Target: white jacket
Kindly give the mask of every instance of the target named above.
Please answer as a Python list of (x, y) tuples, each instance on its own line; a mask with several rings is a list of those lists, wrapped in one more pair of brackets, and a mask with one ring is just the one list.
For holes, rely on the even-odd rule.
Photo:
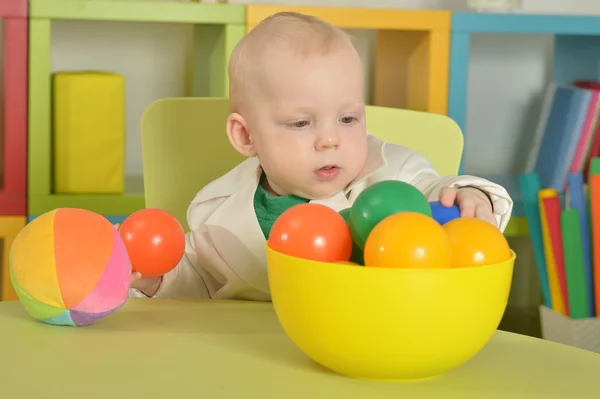
[[(192, 201), (186, 216), (191, 232), (187, 234), (185, 254), (181, 262), (171, 271), (164, 275), (162, 283), (155, 297), (232, 299), (270, 301), (270, 295), (266, 262), (265, 239), (254, 211), (253, 199), (262, 172), (257, 158), (249, 158), (226, 174), (203, 188)], [(437, 201), (440, 188), (469, 185), (478, 187), (489, 193), (493, 201), (495, 216), (500, 230), (504, 231), (511, 215), (513, 202), (504, 188), (487, 180), (470, 176), (458, 176), (439, 177), (428, 160), (418, 153), (405, 147), (385, 143), (370, 134), (367, 163), (363, 173), (344, 190), (328, 198), (311, 202), (324, 204), (337, 211), (350, 207), (361, 192), (375, 183), (384, 180), (398, 180), (410, 183), (423, 192), (429, 201)], [(132, 289), (129, 296), (146, 297), (140, 291)]]

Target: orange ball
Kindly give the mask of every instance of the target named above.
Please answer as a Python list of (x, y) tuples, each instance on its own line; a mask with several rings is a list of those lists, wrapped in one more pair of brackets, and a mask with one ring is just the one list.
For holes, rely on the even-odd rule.
[(378, 223), (372, 230), (367, 239), (364, 252), (365, 266), (369, 267), (429, 269), (450, 267), (452, 254), (449, 240), (442, 226), (432, 218), (424, 214), (411, 212), (402, 212), (387, 217)]
[(163, 275), (174, 268), (182, 259), (185, 249), (185, 234), (182, 227), (175, 217), (162, 210), (149, 208), (137, 211), (126, 218), (119, 228), (120, 234), (124, 242), (132, 264), (133, 271), (141, 273), (145, 277), (154, 277)]
[(504, 235), (494, 226), (488, 222), (480, 219), (470, 217), (455, 219), (443, 225), (443, 227), (448, 237), (452, 250), (452, 267), (467, 267), (499, 263), (510, 259), (512, 255), (508, 242)]
[(281, 214), (273, 225), (269, 235), (268, 244), (271, 249), (284, 254), (305, 259), (324, 262), (331, 262), (348, 261), (352, 251), (352, 240), (349, 228), (341, 215), (333, 209), (321, 204), (311, 203), (306, 203), (293, 206)]

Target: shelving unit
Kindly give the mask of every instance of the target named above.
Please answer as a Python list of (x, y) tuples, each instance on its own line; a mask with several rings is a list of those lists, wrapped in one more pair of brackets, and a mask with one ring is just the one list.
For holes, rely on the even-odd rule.
[(127, 215), (144, 207), (142, 179), (127, 179), (125, 195), (58, 195), (53, 193), (51, 174), (52, 163), (51, 154), (51, 82), (50, 67), (52, 22), (58, 20), (179, 23), (194, 24), (194, 43), (190, 60), (192, 64), (188, 95), (221, 97), (227, 96), (228, 86), (226, 70), (229, 57), (233, 48), (245, 33), (245, 6), (240, 5), (170, 2), (153, 1), (149, 2), (98, 0), (91, 1), (71, 0), (30, 0), (29, 79), (29, 132), (28, 155), (28, 211), (29, 219), (58, 207), (79, 207), (103, 214), (113, 220), (120, 220)]
[[(458, 123), (466, 137), (465, 142), (468, 143), (469, 133), (466, 129), (467, 111), (469, 105), (467, 101), (470, 45), (472, 35), (484, 33), (509, 34), (546, 34), (554, 36), (553, 81), (569, 84), (578, 79), (600, 79), (600, 17), (580, 16), (505, 14), (452, 13), (452, 26), (448, 115)], [(515, 202), (514, 217), (506, 231), (507, 235), (523, 235), (527, 233), (517, 176), (489, 176), (489, 178), (507, 187)]]
[(3, 108), (0, 112), (3, 116), (3, 138), (0, 134), (3, 144), (0, 149), (3, 153), (0, 157), (2, 164), (0, 171), (0, 217), (7, 216), (25, 216), (27, 211), (26, 207), (27, 185), (26, 163), (27, 157), (27, 56), (28, 28), (28, 5), (27, 0), (0, 0), (0, 18), (4, 20), (3, 40), (4, 54), (0, 54), (4, 69), (3, 78)]
[(249, 31), (265, 18), (275, 13), (285, 11), (299, 12), (316, 16), (340, 28), (378, 30), (378, 35), (373, 87), (373, 105), (404, 108), (443, 114), (447, 113), (449, 46), (451, 15), (450, 11), (380, 9), (262, 5), (247, 5), (247, 30)]

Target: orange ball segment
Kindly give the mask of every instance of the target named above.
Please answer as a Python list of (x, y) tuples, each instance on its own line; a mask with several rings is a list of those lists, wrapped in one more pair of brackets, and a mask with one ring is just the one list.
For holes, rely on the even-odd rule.
[(185, 233), (177, 219), (163, 210), (150, 208), (137, 211), (126, 218), (119, 228), (120, 234), (124, 242), (132, 264), (133, 271), (141, 273), (145, 277), (154, 277), (164, 275), (175, 267), (182, 259), (185, 249)]
[(459, 218), (446, 223), (443, 227), (449, 239), (453, 254), (452, 261), (452, 267), (467, 267), (499, 263), (510, 259), (512, 255), (508, 242), (504, 235), (494, 226), (488, 222), (475, 218)]
[(334, 210), (322, 204), (307, 203), (294, 206), (282, 213), (273, 225), (269, 235), (268, 243), (269, 247), (278, 252), (295, 257), (322, 262), (331, 262), (348, 261), (352, 251), (352, 240), (350, 231), (343, 217)]
[(411, 212), (402, 212), (387, 217), (378, 223), (372, 230), (367, 239), (364, 252), (365, 266), (370, 267), (397, 268), (413, 268), (424, 269), (447, 268), (451, 266), (452, 253), (450, 243), (442, 226), (431, 217), (421, 213)]

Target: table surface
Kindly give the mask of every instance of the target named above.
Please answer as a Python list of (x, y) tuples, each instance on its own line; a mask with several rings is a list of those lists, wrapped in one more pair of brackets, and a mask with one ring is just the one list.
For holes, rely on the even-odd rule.
[(478, 398), (600, 398), (600, 355), (539, 339), (498, 331), (483, 351), (461, 367), (435, 379), (406, 383), (362, 381), (333, 374), (312, 362), (285, 335), (279, 324), (271, 304), (263, 303), (145, 299), (130, 299), (123, 308), (93, 326), (76, 328), (46, 325), (29, 317), (19, 302), (0, 302), (0, 398), (119, 398), (129, 396), (144, 398), (233, 398), (330, 399), (336, 397), (347, 399), (362, 398)]

